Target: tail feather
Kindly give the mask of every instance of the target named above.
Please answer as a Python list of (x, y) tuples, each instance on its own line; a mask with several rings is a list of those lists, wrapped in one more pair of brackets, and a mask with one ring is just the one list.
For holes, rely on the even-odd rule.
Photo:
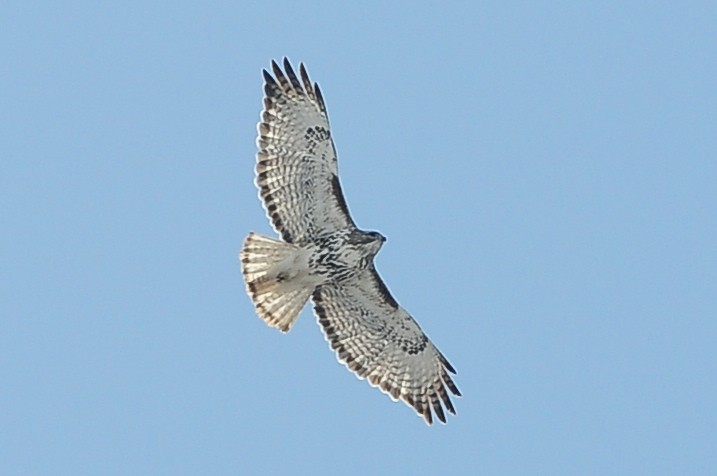
[(245, 240), (240, 256), (242, 269), (248, 292), (259, 316), (269, 325), (286, 333), (290, 330), (314, 289), (308, 275), (308, 262), (305, 250), (297, 246), (254, 233), (250, 233)]

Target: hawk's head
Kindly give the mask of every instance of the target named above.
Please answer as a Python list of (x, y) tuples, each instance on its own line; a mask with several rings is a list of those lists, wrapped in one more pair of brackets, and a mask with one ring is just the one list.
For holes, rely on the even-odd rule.
[(378, 232), (374, 231), (369, 231), (371, 232), (365, 232), (365, 234), (371, 238), (371, 241), (378, 242), (382, 245), (386, 240), (386, 239), (383, 235)]
[(349, 239), (350, 242), (358, 246), (366, 256), (371, 257), (375, 256), (378, 252), (383, 244), (386, 240), (386, 238), (378, 232), (372, 231), (367, 232), (359, 230), (355, 230), (351, 235)]
[(366, 249), (369, 256), (373, 258), (378, 252), (381, 248), (386, 239), (383, 235), (378, 232), (374, 231), (364, 232), (368, 239), (368, 244), (367, 242)]

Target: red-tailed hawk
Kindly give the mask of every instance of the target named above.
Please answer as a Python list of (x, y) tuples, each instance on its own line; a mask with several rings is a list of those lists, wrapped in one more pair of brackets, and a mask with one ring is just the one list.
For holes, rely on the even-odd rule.
[(413, 408), (431, 425), (434, 415), (445, 424), (444, 409), (456, 414), (448, 393), (461, 394), (449, 375), (456, 371), (423, 332), (417, 323), (393, 298), (374, 267), (374, 258), (386, 239), (380, 233), (360, 230), (351, 218), (339, 183), (336, 152), (331, 135), (325, 103), (317, 83), (312, 84), (302, 63), (297, 77), (288, 60), (284, 58), (284, 71), (272, 60), (273, 75), (264, 69), (264, 107), (258, 127), (256, 181), (268, 217), (283, 241), (252, 233), (246, 238), (240, 257), (247, 289), (259, 316), (269, 325), (285, 332), (289, 331), (309, 298), (313, 301), (315, 313), (329, 343), (340, 361), (360, 378), (379, 388), (394, 400), (401, 399)]

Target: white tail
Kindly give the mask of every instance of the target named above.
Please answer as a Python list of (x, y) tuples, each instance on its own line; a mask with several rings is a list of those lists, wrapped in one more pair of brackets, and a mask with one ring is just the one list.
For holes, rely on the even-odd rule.
[(247, 289), (259, 316), (269, 325), (285, 332), (289, 331), (315, 288), (315, 284), (308, 275), (308, 252), (300, 247), (251, 232), (246, 238), (240, 256), (241, 265)]

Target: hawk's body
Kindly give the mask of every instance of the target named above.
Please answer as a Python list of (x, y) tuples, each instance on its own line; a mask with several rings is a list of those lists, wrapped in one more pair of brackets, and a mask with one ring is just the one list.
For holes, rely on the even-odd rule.
[(259, 126), (257, 165), (257, 184), (269, 218), (284, 241), (279, 241), (253, 233), (248, 236), (241, 254), (242, 267), (248, 291), (260, 317), (270, 325), (288, 332), (310, 296), (314, 304), (314, 310), (329, 342), (339, 358), (349, 369), (390, 395), (394, 400), (401, 399), (411, 405), (430, 425), (433, 413), (445, 423), (444, 406), (450, 413), (455, 413), (447, 391), (460, 395), (449, 374), (456, 371), (426, 336), (415, 321), (392, 297), (374, 267), (373, 259), (385, 240), (378, 232), (364, 232), (357, 228), (349, 214), (339, 183), (335, 148), (331, 136), (325, 105), (318, 86), (311, 83), (302, 64), (299, 79), (285, 58), (284, 71), (272, 61), (273, 75), (264, 70), (265, 86), (264, 108)]

